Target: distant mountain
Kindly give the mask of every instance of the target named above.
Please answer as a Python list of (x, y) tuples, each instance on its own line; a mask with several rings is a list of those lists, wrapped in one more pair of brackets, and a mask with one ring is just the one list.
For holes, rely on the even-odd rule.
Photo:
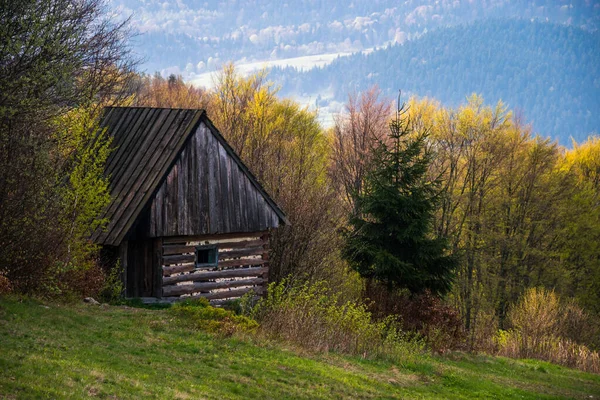
[(581, 141), (592, 132), (600, 133), (600, 33), (562, 25), (525, 20), (485, 20), (474, 23), (431, 31), (414, 40), (375, 51), (371, 53), (341, 57), (324, 67), (301, 73), (289, 68), (272, 70), (270, 78), (282, 85), (282, 94), (310, 96), (322, 107), (327, 107), (329, 103), (345, 101), (349, 92), (360, 91), (376, 83), (388, 96), (395, 96), (399, 88), (411, 94), (436, 98), (446, 105), (456, 106), (472, 93), (482, 94), (486, 102), (494, 103), (501, 98), (511, 109), (521, 110), (526, 120), (532, 122), (535, 130), (543, 135), (559, 139), (562, 144), (570, 144), (569, 136)]
[(600, 6), (597, 1), (581, 0), (489, 0), (483, 1), (461, 0), (321, 0), (272, 1), (268, 0), (108, 0), (112, 10), (121, 17), (132, 15), (132, 26), (142, 34), (135, 40), (135, 50), (146, 60), (141, 67), (148, 72), (181, 73), (190, 80), (197, 74), (213, 70), (228, 61), (252, 62), (321, 54), (363, 50), (395, 43), (402, 43), (432, 29), (460, 24), (491, 17), (511, 17), (532, 18), (580, 27), (592, 31), (600, 29)]

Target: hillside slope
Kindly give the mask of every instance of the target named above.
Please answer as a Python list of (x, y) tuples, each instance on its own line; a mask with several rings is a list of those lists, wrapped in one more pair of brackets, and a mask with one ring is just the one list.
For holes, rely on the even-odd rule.
[[(326, 67), (302, 73), (289, 69), (275, 69), (270, 78), (283, 85), (282, 94), (304, 93), (315, 98), (323, 91), (330, 93), (330, 100), (345, 101), (348, 93), (363, 90), (376, 83), (394, 99), (398, 89), (422, 97), (433, 97), (450, 106), (456, 106), (464, 102), (466, 97), (473, 93), (481, 93), (486, 101), (493, 103), (501, 99), (512, 109), (521, 111), (527, 121), (532, 122), (535, 130), (545, 136), (559, 139), (562, 144), (569, 144), (571, 135), (580, 142), (593, 132), (600, 132), (600, 32), (593, 33), (569, 26), (523, 20), (490, 20), (431, 31), (417, 39), (366, 54), (358, 54), (338, 59)], [(321, 101), (320, 106), (327, 106), (327, 101)]]
[(456, 355), (445, 357), (414, 357), (399, 365), (381, 361), (371, 361), (335, 355), (310, 355), (276, 344), (254, 343), (249, 339), (219, 338), (190, 328), (167, 310), (148, 310), (123, 307), (46, 305), (31, 300), (0, 299), (0, 398), (80, 398), (85, 397), (124, 398), (278, 398), (497, 398), (510, 399), (597, 398), (600, 394), (600, 376), (580, 372), (538, 361), (519, 361), (484, 356)]

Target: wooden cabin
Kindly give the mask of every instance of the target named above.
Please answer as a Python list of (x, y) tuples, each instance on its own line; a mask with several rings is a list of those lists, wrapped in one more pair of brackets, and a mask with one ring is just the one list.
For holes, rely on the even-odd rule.
[(154, 298), (169, 301), (192, 297), (204, 297), (215, 303), (237, 298), (252, 290), (258, 294), (262, 293), (268, 277), (268, 247), (270, 230), (288, 222), (280, 207), (275, 203), (214, 126), (203, 110), (132, 107), (112, 107), (106, 109), (101, 125), (112, 138), (113, 151), (108, 158), (105, 171), (110, 180), (111, 202), (102, 216), (110, 220), (105, 230), (94, 232), (92, 239), (103, 247), (103, 254), (112, 255), (113, 262), (119, 259), (122, 269), (126, 297)]

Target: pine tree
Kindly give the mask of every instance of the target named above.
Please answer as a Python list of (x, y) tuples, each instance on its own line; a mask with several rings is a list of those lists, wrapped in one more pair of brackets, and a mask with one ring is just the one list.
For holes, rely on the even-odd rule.
[(389, 290), (405, 288), (415, 294), (429, 289), (433, 294), (442, 295), (450, 290), (457, 261), (448, 251), (445, 238), (435, 237), (432, 222), (435, 212), (438, 183), (427, 178), (430, 156), (425, 149), (427, 134), (415, 134), (405, 106), (399, 106), (395, 119), (390, 122), (389, 141), (380, 141), (374, 152), (373, 163), (365, 178), (364, 192), (354, 195), (358, 212), (350, 216), (350, 228), (344, 232), (345, 241), (343, 255), (357, 272), (365, 278), (378, 281), (386, 285)]

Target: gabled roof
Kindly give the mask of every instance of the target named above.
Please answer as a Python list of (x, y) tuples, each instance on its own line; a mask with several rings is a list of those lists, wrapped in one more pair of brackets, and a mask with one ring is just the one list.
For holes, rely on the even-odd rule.
[(99, 244), (112, 245), (120, 245), (169, 172), (190, 137), (202, 122), (208, 127), (213, 135), (221, 144), (284, 224), (289, 223), (284, 213), (270, 197), (208, 118), (204, 110), (137, 107), (107, 107), (100, 126), (107, 129), (107, 133), (113, 138), (112, 145), (114, 149), (106, 162), (105, 174), (110, 177), (110, 189), (111, 201), (101, 217), (110, 220), (105, 231), (95, 231), (91, 239)]

